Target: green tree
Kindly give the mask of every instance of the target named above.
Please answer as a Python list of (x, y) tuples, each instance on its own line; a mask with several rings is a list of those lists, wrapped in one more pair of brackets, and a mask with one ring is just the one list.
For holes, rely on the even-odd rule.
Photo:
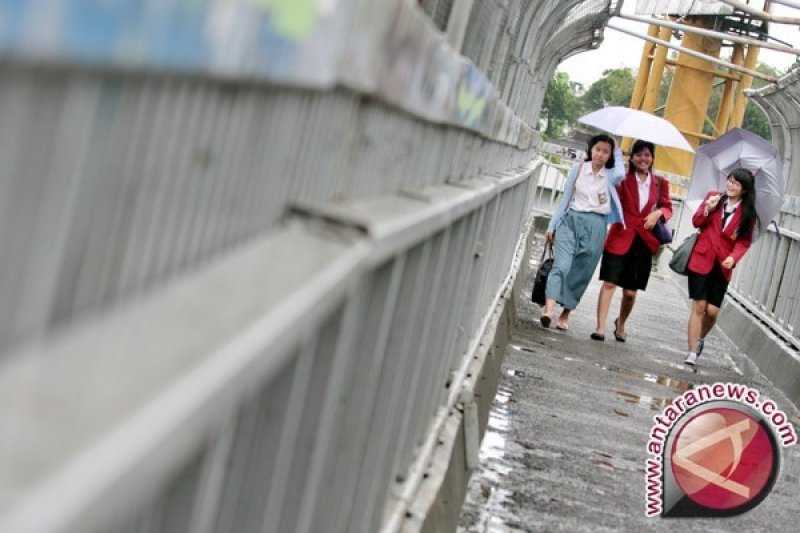
[[(745, 111), (742, 128), (752, 132), (760, 136), (768, 141), (771, 141), (771, 130), (769, 124), (768, 118), (760, 108), (752, 101), (748, 101)], [(769, 64), (759, 63), (757, 69), (759, 72), (776, 77), (780, 77), (780, 72)], [(758, 78), (754, 78), (752, 86), (756, 89), (764, 86), (770, 83), (765, 80)]]
[(543, 103), (543, 113), (547, 118), (547, 127), (544, 133), (546, 138), (553, 138), (561, 136), (565, 127), (573, 125), (582, 112), (581, 101), (576, 95), (577, 84), (571, 81), (567, 73), (558, 71), (548, 84)]
[(631, 68), (619, 68), (604, 71), (602, 77), (593, 83), (581, 99), (586, 112), (590, 112), (608, 106), (629, 106), (635, 81)]
[(771, 131), (767, 117), (761, 109), (751, 101), (748, 102), (746, 107), (742, 125), (742, 128), (758, 135), (768, 141), (772, 140), (771, 135)]

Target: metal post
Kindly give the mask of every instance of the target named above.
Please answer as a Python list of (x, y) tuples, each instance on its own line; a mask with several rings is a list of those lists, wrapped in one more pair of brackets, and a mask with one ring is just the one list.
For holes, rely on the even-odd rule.
[[(707, 70), (713, 67), (707, 61), (681, 51), (678, 57), (678, 63), (672, 83), (664, 114), (664, 118), (670, 121), (685, 134), (690, 136), (690, 143), (696, 148), (699, 144), (704, 123), (714, 77), (711, 73), (689, 67), (695, 66)], [(693, 155), (689, 152), (673, 149), (665, 149), (659, 159), (659, 168), (675, 174), (688, 175), (692, 172)], [(719, 39), (706, 37), (686, 32), (682, 44), (685, 49), (701, 52), (703, 55), (718, 58), (720, 51), (721, 43)], [(693, 18), (689, 21), (700, 26), (708, 23), (701, 18)]]
[[(668, 46), (660, 46), (656, 48), (655, 56), (653, 60), (652, 67), (645, 92), (644, 100), (642, 106), (642, 110), (652, 113), (655, 109), (657, 102), (665, 65)], [(671, 37), (671, 30), (668, 28), (661, 28), (659, 32), (659, 39), (664, 42), (668, 43)]]
[(725, 33), (689, 25), (677, 23), (652, 17), (646, 17), (634, 15), (622, 14), (616, 16), (625, 19), (655, 25), (714, 38), (723, 39), (730, 42), (738, 43), (747, 45), (756, 44), (762, 47), (777, 51), (796, 55), (800, 55), (800, 49), (795, 48), (781, 44), (777, 44), (766, 41), (761, 41), (729, 33)]
[[(641, 109), (653, 60), (651, 55), (655, 46), (652, 42), (646, 41), (643, 47), (640, 63), (635, 84), (630, 103), (631, 109)], [(630, 151), (633, 139), (625, 137), (622, 142), (622, 149), (626, 152)], [(658, 26), (651, 24), (648, 29), (648, 35), (652, 37), (657, 37), (659, 32)]]
[[(715, 128), (718, 135), (724, 134), (728, 130), (728, 126), (734, 105), (734, 100), (735, 92), (734, 81), (729, 79), (725, 83), (725, 87), (719, 110), (716, 119)], [(744, 58), (744, 46), (741, 44), (736, 44), (733, 51), (732, 62), (739, 65), (743, 64)]]
[(457, 0), (453, 5), (446, 31), (448, 40), (454, 50), (461, 51), (470, 17), (473, 6), (474, 0)]
[(779, 16), (773, 15), (765, 11), (754, 8), (752, 6), (736, 0), (719, 0), (739, 10), (749, 14), (755, 18), (782, 24), (800, 25), (800, 18), (796, 17)]
[[(683, 46), (672, 44), (667, 41), (650, 37), (650, 36), (608, 23), (606, 27), (644, 40), (650, 41), (662, 46), (677, 50), (684, 54), (743, 73), (766, 80), (772, 83), (776, 82), (777, 78), (754, 70), (735, 65), (727, 61), (700, 52)], [(709, 66), (704, 69), (708, 70)]]
[[(747, 103), (747, 97), (744, 92), (752, 86), (753, 76), (743, 75), (737, 86), (734, 108), (730, 120), (731, 127), (739, 127), (742, 125)], [(757, 64), (760, 48), (757, 46), (749, 45), (744, 64), (747, 69), (754, 69)]]

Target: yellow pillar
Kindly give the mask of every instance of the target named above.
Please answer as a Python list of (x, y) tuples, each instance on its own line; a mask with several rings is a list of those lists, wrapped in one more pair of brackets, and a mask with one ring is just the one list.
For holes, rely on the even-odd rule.
[[(720, 107), (716, 119), (715, 127), (718, 135), (721, 135), (728, 131), (728, 127), (732, 111), (734, 106), (735, 88), (735, 82), (730, 79), (726, 80), (724, 92), (720, 103)], [(744, 60), (744, 45), (737, 43), (734, 48), (732, 56), (731, 63), (738, 65), (742, 65)]]
[[(747, 97), (743, 92), (752, 86), (753, 77), (742, 73), (740, 81), (737, 86), (736, 93), (735, 102), (730, 120), (730, 128), (741, 127), (745, 112), (747, 101)], [(744, 66), (749, 69), (755, 69), (758, 59), (760, 47), (752, 45), (748, 45), (747, 53), (744, 62)]]
[[(633, 109), (640, 109), (642, 104), (643, 99), (650, 73), (652, 61), (651, 55), (655, 46), (653, 42), (645, 41), (642, 53), (635, 83), (629, 107)], [(627, 137), (622, 139), (622, 150), (629, 153), (633, 140), (632, 139)], [(648, 35), (652, 37), (657, 37), (659, 32), (659, 26), (651, 24), (648, 29)]]
[[(713, 83), (715, 77), (713, 73), (714, 65), (708, 61), (680, 53), (678, 59), (663, 117), (673, 123), (687, 138), (694, 149), (700, 145), (700, 136), (691, 134), (701, 133), (705, 122)], [(663, 171), (686, 176), (690, 175), (694, 156), (689, 152), (676, 149), (666, 148), (661, 150), (656, 160), (656, 166)], [(722, 42), (718, 39), (685, 32), (682, 44), (684, 48), (692, 49), (713, 57), (719, 57)], [(693, 17), (684, 23), (709, 29), (711, 22), (699, 17)]]
[[(641, 109), (650, 113), (654, 112), (657, 105), (658, 96), (665, 66), (667, 53), (669, 49), (663, 46), (657, 46), (650, 74), (645, 91), (644, 100)], [(668, 28), (661, 28), (659, 34), (659, 39), (669, 41), (671, 37), (671, 30)]]

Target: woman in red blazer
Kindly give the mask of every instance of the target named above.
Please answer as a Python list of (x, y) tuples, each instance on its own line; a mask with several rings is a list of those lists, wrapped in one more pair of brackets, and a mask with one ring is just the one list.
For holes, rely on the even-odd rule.
[(693, 367), (704, 346), (704, 339), (715, 324), (735, 265), (739, 263), (751, 244), (754, 225), (756, 221), (754, 175), (746, 169), (736, 169), (727, 178), (726, 193), (710, 192), (693, 216), (692, 222), (700, 231), (688, 263), (688, 274), (689, 294), (693, 302), (688, 325), (688, 355), (684, 363)]
[(604, 282), (598, 299), (596, 331), (590, 335), (593, 340), (605, 341), (605, 331), (609, 307), (615, 290), (619, 285), (624, 289), (618, 318), (614, 322), (615, 326), (614, 335), (617, 341), (624, 342), (626, 338), (625, 324), (633, 308), (638, 290), (646, 290), (652, 265), (652, 257), (659, 249), (660, 243), (651, 230), (660, 219), (668, 220), (672, 214), (672, 205), (669, 192), (669, 182), (664, 178), (656, 175), (652, 172), (655, 150), (655, 144), (638, 139), (633, 145), (628, 174), (617, 188), (623, 211), (624, 223), (616, 223), (612, 225), (606, 240), (600, 271), (600, 279)]

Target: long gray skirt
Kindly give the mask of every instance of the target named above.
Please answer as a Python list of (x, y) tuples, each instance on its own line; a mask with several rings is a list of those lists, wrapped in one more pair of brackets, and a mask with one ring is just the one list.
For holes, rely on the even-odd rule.
[(601, 214), (575, 211), (570, 209), (556, 231), (554, 250), (554, 264), (548, 278), (546, 289), (546, 297), (555, 300), (565, 308), (571, 310), (576, 308), (585, 291), (601, 257), (607, 230), (607, 217)]

